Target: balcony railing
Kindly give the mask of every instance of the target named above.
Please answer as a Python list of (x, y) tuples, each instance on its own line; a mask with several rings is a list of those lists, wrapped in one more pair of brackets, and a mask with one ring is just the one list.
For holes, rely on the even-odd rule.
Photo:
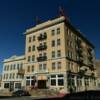
[(39, 56), (41, 57), (37, 57), (37, 61), (39, 62), (46, 61), (47, 60), (47, 56)]
[(45, 50), (47, 49), (47, 45), (41, 45), (36, 48), (40, 51), (43, 50)]
[(41, 41), (47, 39), (47, 35), (46, 34), (42, 35), (44, 34), (40, 34), (40, 36), (38, 36), (38, 40)]
[(23, 75), (24, 75), (25, 71), (24, 69), (19, 69), (18, 72), (18, 74)]

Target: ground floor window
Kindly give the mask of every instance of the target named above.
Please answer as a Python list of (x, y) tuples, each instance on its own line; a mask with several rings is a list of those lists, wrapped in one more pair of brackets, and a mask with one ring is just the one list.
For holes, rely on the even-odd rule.
[(82, 78), (79, 76), (77, 76), (77, 86), (82, 86)]
[(34, 76), (27, 76), (26, 79), (26, 86), (30, 86), (35, 85), (35, 83), (36, 79), (34, 78), (32, 77)]
[(63, 86), (64, 84), (64, 79), (58, 79), (58, 86)]
[(56, 79), (51, 79), (51, 84), (52, 86), (56, 86)]
[(9, 88), (10, 83), (9, 85), (9, 83), (5, 83), (4, 86), (4, 88)]
[(63, 86), (64, 84), (64, 78), (63, 74), (60, 74), (56, 75), (51, 75), (51, 79), (50, 77), (51, 82), (51, 86)]
[(69, 87), (74, 86), (75, 86), (75, 79), (74, 81), (75, 76), (71, 74), (69, 75), (68, 75), (67, 79), (68, 77), (68, 85)]
[(19, 88), (20, 90), (21, 86), (21, 83), (15, 83), (15, 88)]

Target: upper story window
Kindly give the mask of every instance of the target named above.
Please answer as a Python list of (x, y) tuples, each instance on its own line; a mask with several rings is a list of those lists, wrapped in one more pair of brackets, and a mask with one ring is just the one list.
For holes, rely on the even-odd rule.
[(56, 46), (55, 45), (55, 40), (52, 40), (52, 47)]
[(61, 50), (57, 50), (57, 57), (61, 57)]
[(23, 63), (20, 64), (20, 69), (24, 68), (23, 67)]
[(39, 56), (41, 57), (42, 55), (40, 52)]
[(42, 70), (42, 64), (39, 64), (39, 70)]
[(32, 65), (32, 72), (34, 72), (34, 65)]
[(30, 72), (30, 66), (27, 67), (27, 72)]
[(32, 55), (32, 61), (35, 61), (35, 55)]
[(61, 45), (61, 40), (59, 39), (57, 39), (57, 45)]
[(31, 41), (32, 37), (29, 37), (29, 44)]
[(46, 56), (48, 54), (44, 52), (44, 54), (42, 55)]
[(12, 70), (12, 63), (10, 66), (10, 70)]
[(17, 64), (17, 68), (19, 71), (19, 64)]
[(7, 67), (7, 72), (9, 69), (9, 64)]
[(72, 59), (73, 55), (72, 51), (69, 51), (68, 49), (68, 55), (67, 56)]
[(15, 70), (16, 65), (14, 63), (13, 68)]
[(55, 51), (52, 51), (52, 58), (55, 58)]
[(28, 57), (28, 62), (32, 61), (31, 60), (31, 57), (29, 55)]
[(31, 47), (29, 45), (28, 52), (31, 52)]
[(51, 32), (53, 37), (55, 34), (55, 30), (52, 30)]
[(32, 46), (32, 51), (35, 51), (35, 45)]
[(60, 34), (60, 28), (57, 28), (57, 34)]
[(56, 63), (54, 61), (52, 64), (52, 70), (55, 70), (56, 68)]
[(61, 62), (58, 62), (58, 69), (61, 69)]
[(35, 41), (35, 36), (33, 36), (33, 41)]
[(43, 70), (46, 70), (46, 64), (43, 64)]

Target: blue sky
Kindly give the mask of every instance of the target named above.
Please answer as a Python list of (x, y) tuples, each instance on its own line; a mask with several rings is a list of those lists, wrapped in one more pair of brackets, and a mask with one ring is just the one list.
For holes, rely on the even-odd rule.
[(29, 28), (35, 25), (35, 19), (37, 15), (42, 21), (45, 21), (49, 19), (59, 15), (59, 11), (58, 10), (59, 6), (62, 6), (64, 9), (65, 13), (70, 19), (72, 23), (76, 28), (80, 29), (81, 33), (82, 31), (86, 37), (95, 45), (96, 49), (95, 48), (96, 54), (96, 58), (99, 59), (100, 59), (100, 53), (99, 55), (100, 48), (100, 44), (99, 46), (100, 40), (100, 5), (99, 7), (100, 1), (98, 0), (0, 0), (0, 73), (2, 70), (2, 63), (3, 59), (8, 58), (13, 55), (23, 55), (25, 50), (25, 37), (23, 34), (27, 28)]

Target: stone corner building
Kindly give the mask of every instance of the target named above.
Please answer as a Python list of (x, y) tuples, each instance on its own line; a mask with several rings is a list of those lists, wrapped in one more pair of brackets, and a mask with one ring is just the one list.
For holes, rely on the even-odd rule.
[(26, 38), (25, 55), (26, 56), (18, 57), (13, 57), (6, 60), (4, 60), (3, 69), (3, 87), (11, 90), (20, 89), (18, 88), (32, 89), (36, 88), (43, 89), (55, 89), (68, 93), (72, 91), (75, 92), (89, 90), (96, 89), (97, 82), (96, 79), (95, 59), (95, 55), (94, 48), (93, 44), (88, 41), (78, 30), (74, 28), (70, 22), (64, 17), (66, 16), (60, 16), (60, 17), (41, 23), (31, 28), (26, 30), (25, 34)]

